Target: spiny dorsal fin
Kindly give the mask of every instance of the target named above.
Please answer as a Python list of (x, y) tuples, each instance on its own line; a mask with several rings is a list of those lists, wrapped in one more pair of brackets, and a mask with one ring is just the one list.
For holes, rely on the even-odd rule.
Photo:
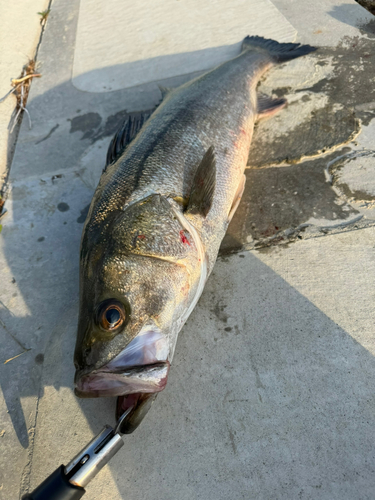
[(113, 138), (110, 144), (107, 152), (106, 167), (112, 163), (122, 154), (124, 150), (136, 136), (139, 132), (144, 124), (154, 111), (152, 110), (141, 112), (128, 113), (121, 126)]
[(167, 95), (172, 91), (172, 89), (165, 87), (161, 85), (158, 85), (159, 88), (161, 92), (162, 96), (162, 100), (164, 100)]
[(275, 99), (261, 93), (258, 97), (258, 103), (257, 107), (258, 119), (272, 116), (277, 113), (287, 105), (287, 102), (285, 98)]
[(206, 217), (212, 205), (216, 184), (216, 163), (213, 145), (207, 151), (197, 169), (194, 179), (190, 195), (187, 209), (187, 213), (195, 214), (199, 214)]

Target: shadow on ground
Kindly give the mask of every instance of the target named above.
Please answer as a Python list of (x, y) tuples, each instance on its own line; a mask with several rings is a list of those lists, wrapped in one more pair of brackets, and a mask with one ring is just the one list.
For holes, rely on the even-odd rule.
[[(127, 498), (149, 500), (160, 497), (186, 499), (191, 498), (224, 499), (234, 490), (237, 498), (297, 498), (301, 491), (311, 498), (370, 498), (369, 484), (374, 446), (373, 382), (375, 375), (375, 359), (368, 351), (253, 254), (239, 254), (226, 258), (220, 258), (199, 304), (181, 334), (167, 389), (158, 398), (142, 426), (127, 440), (125, 449), (109, 465), (119, 492), (126, 491)], [(47, 344), (42, 382), (47, 396), (39, 402), (40, 419), (34, 454), (34, 481), (52, 469), (53, 459), (65, 463), (81, 446), (70, 425), (79, 406), (93, 432), (98, 432), (105, 421), (113, 422), (113, 400), (79, 400), (73, 406), (71, 361), (75, 337), (76, 300), (71, 296), (56, 322), (56, 327)], [(94, 483), (89, 493), (92, 500), (102, 498)], [(45, 437), (53, 424), (58, 426), (57, 436)], [(72, 408), (72, 414), (66, 415), (65, 407)], [(63, 447), (68, 440), (73, 448)], [(63, 451), (57, 460), (56, 449)]]

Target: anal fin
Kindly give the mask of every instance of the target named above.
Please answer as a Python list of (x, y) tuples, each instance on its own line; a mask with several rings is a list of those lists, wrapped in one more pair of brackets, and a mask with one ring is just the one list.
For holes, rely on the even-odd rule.
[(273, 116), (284, 108), (287, 104), (287, 100), (283, 98), (277, 99), (272, 98), (268, 96), (262, 94), (258, 96), (258, 104), (257, 109), (258, 119), (260, 119)]

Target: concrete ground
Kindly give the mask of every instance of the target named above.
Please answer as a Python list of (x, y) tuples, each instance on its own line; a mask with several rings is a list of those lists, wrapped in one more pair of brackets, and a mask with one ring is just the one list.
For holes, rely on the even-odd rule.
[[(270, 12), (268, 30), (276, 23), (279, 36), (318, 46), (320, 51), (271, 71), (261, 83), (260, 91), (288, 97), (289, 107), (273, 119), (258, 125), (249, 159), (244, 198), (224, 240), (220, 256), (201, 299), (180, 335), (167, 387), (160, 395), (139, 429), (125, 439), (125, 447), (87, 488), (87, 499), (227, 499), (292, 499), (361, 500), (374, 498), (375, 432), (374, 378), (375, 168), (374, 120), (375, 114), (375, 18), (352, 0), (305, 2), (294, 0), (251, 2), (252, 6)], [(169, 71), (162, 85), (174, 87), (192, 76), (180, 72), (175, 52), (166, 60), (168, 41), (158, 41), (161, 59), (141, 60), (149, 79), (136, 87), (127, 87), (122, 77), (135, 62), (116, 51), (124, 29), (112, 29), (114, 54), (108, 67), (98, 58), (97, 68), (84, 68), (76, 61), (86, 62), (93, 28), (97, 31), (98, 50), (108, 51), (108, 2), (54, 0), (38, 54), (43, 78), (33, 82), (28, 105), (34, 128), (22, 125), (14, 157), (0, 243), (0, 312), (1, 354), (0, 377), (2, 396), (0, 403), (0, 499), (16, 498), (32, 489), (61, 463), (67, 463), (105, 423), (114, 424), (114, 400), (78, 400), (73, 393), (73, 355), (77, 317), (79, 242), (85, 215), (104, 163), (107, 145), (127, 112), (154, 109), (161, 95), (152, 75), (160, 60)], [(194, 74), (202, 69), (195, 64), (211, 57), (224, 57), (228, 47), (248, 34), (251, 11), (244, 10), (240, 16), (225, 14), (230, 5), (224, 1), (217, 1), (222, 37), (202, 39), (202, 45), (184, 56)], [(225, 19), (231, 20), (236, 35), (233, 40), (225, 32)], [(136, 24), (145, 33), (145, 48), (156, 32)], [(131, 2), (120, 2), (136, 23)], [(115, 91), (102, 88), (111, 74)], [(173, 21), (173, 5), (168, 1), (168, 20)], [(92, 11), (97, 7), (97, 25), (92, 27)]]

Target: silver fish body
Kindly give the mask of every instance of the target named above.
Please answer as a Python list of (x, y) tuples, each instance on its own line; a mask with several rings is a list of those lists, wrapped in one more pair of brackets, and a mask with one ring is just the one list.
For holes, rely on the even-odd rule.
[(258, 117), (274, 114), (287, 104), (284, 99), (257, 98), (256, 87), (262, 74), (274, 65), (311, 52), (314, 48), (295, 44), (283, 44), (257, 37), (246, 37), (240, 56), (170, 92), (134, 138), (105, 169), (93, 198), (82, 236), (80, 276), (80, 313), (75, 357), (76, 373), (76, 394), (82, 397), (121, 396), (118, 411), (123, 411), (132, 404), (135, 408), (128, 418), (125, 431), (131, 432), (143, 417), (156, 393), (165, 387), (179, 331), (196, 304), (212, 269), (228, 225), (239, 203), (244, 187), (246, 166), (255, 122)]

